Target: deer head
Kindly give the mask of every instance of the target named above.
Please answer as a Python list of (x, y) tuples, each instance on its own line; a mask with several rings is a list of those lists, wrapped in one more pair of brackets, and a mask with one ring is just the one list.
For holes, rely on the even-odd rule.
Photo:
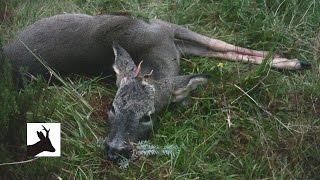
[(31, 156), (34, 156), (44, 151), (55, 152), (55, 148), (53, 147), (51, 142), (49, 138), (49, 133), (50, 129), (48, 130), (43, 126), (42, 126), (46, 133), (46, 135), (45, 137), (41, 131), (37, 131), (37, 134), (40, 140), (36, 143), (32, 145), (28, 145), (27, 148), (27, 154)]
[(152, 131), (153, 123), (151, 115), (158, 111), (171, 102), (176, 102), (181, 100), (187, 96), (191, 90), (195, 89), (199, 85), (203, 84), (207, 82), (207, 76), (203, 75), (193, 75), (170, 77), (159, 80), (148, 80), (144, 78), (139, 78), (138, 75), (141, 70), (141, 63), (137, 67), (130, 56), (121, 46), (116, 43), (113, 43), (113, 48), (115, 55), (115, 62), (113, 67), (117, 77), (117, 83), (118, 89), (108, 114), (109, 120), (111, 125), (111, 129), (108, 137), (106, 138), (105, 145), (107, 153), (107, 157), (111, 160), (117, 160), (122, 156), (127, 158), (130, 157), (132, 149), (131, 142), (147, 139), (151, 131)]

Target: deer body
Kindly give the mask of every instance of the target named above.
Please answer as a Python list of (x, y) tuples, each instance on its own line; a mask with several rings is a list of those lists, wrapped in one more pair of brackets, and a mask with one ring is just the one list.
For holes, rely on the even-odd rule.
[[(111, 131), (106, 141), (107, 155), (110, 159), (114, 160), (121, 156), (127, 156), (131, 150), (130, 143), (145, 139), (152, 128), (152, 121), (149, 116), (158, 111), (171, 102), (178, 102), (187, 96), (189, 92), (198, 86), (207, 82), (208, 76), (199, 74), (195, 75), (179, 76), (180, 56), (190, 55), (215, 57), (229, 60), (261, 64), (268, 52), (248, 49), (232, 45), (220, 40), (210, 38), (191, 31), (183, 27), (159, 20), (144, 21), (130, 17), (110, 15), (92, 16), (80, 14), (63, 14), (43, 19), (29, 26), (4, 48), (4, 52), (11, 61), (14, 71), (22, 67), (27, 67), (29, 73), (47, 75), (48, 71), (35, 57), (30, 51), (45, 61), (52, 68), (61, 73), (69, 73), (96, 75), (116, 73), (118, 90), (108, 115), (111, 125)], [(298, 60), (275, 57), (271, 63), (272, 67), (283, 69), (300, 69), (309, 65)], [(146, 73), (150, 75), (152, 71), (151, 78), (143, 78)]]
[[(137, 64), (144, 59), (144, 71), (154, 70), (154, 76), (161, 77), (177, 75), (179, 55), (173, 41), (173, 30), (168, 27), (166, 29), (155, 21), (150, 23), (124, 16), (114, 16), (110, 15), (102, 16), (92, 16), (80, 14), (67, 14), (65, 15), (59, 15), (41, 20), (33, 24), (25, 30), (14, 40), (4, 48), (5, 53), (12, 59), (13, 68), (17, 69), (22, 66), (27, 66), (30, 73), (37, 74), (47, 74), (48, 72), (25, 47), (19, 40), (19, 39), (36, 54), (50, 65), (54, 69), (61, 73), (72, 73), (96, 75), (103, 73), (107, 75), (113, 74), (112, 66), (114, 62), (114, 54), (111, 46), (113, 41), (117, 41), (133, 58)], [(153, 51), (160, 59), (149, 59)], [(167, 63), (161, 60), (166, 58), (174, 62)], [(164, 42), (158, 44), (154, 42)], [(171, 34), (170, 38), (167, 34)]]

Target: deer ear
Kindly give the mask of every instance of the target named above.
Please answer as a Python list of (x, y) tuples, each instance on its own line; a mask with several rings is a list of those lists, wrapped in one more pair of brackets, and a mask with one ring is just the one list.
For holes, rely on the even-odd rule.
[(210, 75), (200, 74), (196, 75), (180, 76), (174, 78), (173, 87), (174, 87), (173, 91), (173, 95), (172, 102), (178, 102), (182, 100), (189, 95), (190, 92), (195, 89), (200, 85), (206, 84), (208, 80), (210, 77)]
[(113, 48), (115, 58), (115, 62), (113, 66), (113, 68), (118, 77), (119, 76), (123, 78), (124, 77), (130, 77), (134, 76), (134, 73), (137, 67), (132, 59), (125, 49), (120, 46), (117, 42), (113, 42), (112, 48)]
[(45, 137), (42, 132), (37, 131), (37, 134), (40, 139), (41, 140), (45, 139)]

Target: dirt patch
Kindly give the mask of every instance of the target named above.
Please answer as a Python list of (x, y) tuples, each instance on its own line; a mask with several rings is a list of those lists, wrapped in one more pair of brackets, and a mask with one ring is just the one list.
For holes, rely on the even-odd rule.
[(97, 94), (91, 94), (90, 97), (87, 97), (89, 103), (94, 109), (95, 110), (93, 115), (99, 118), (100, 119), (106, 119), (107, 117), (107, 113), (110, 108), (110, 106), (111, 102), (112, 102), (110, 97), (105, 96), (101, 96), (101, 97)]
[(319, 163), (320, 161), (319, 151), (320, 147), (320, 129), (316, 128), (312, 128), (304, 133), (300, 134), (296, 134), (293, 136), (292, 134), (283, 136), (279, 136), (278, 140), (275, 145), (272, 151), (274, 155), (278, 162), (283, 162), (287, 161), (292, 163), (288, 166), (292, 166), (294, 168), (299, 165), (303, 168), (305, 173), (305, 177), (300, 177), (303, 179), (307, 179), (310, 177), (314, 177), (318, 176), (318, 172), (320, 169)]
[(311, 115), (315, 115), (316, 117), (320, 117), (320, 99), (316, 97), (311, 97), (307, 96), (307, 97), (302, 94), (296, 93), (291, 93), (293, 94), (289, 94), (289, 110), (301, 113), (307, 113)]

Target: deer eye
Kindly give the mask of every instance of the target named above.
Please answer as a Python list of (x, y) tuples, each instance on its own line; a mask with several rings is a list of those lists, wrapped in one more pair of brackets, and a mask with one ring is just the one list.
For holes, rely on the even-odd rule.
[(145, 116), (141, 118), (139, 122), (142, 123), (146, 123), (151, 121), (152, 120), (150, 116), (149, 115), (145, 115)]
[(115, 114), (115, 109), (113, 103), (113, 101), (112, 101), (109, 106), (110, 107), (110, 111), (114, 114)]

